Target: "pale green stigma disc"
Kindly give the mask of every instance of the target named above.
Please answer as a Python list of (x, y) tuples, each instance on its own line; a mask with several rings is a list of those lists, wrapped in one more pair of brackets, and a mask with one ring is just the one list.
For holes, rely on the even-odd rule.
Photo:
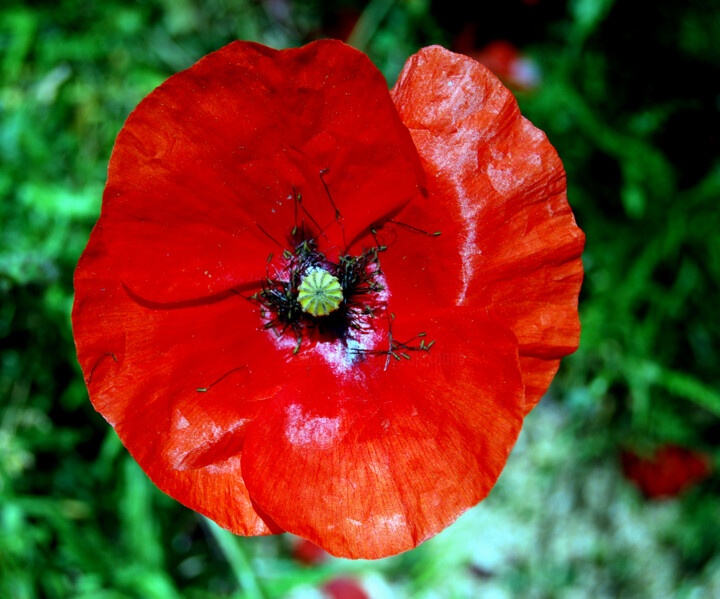
[(316, 268), (308, 273), (302, 280), (298, 288), (298, 301), (304, 311), (314, 316), (324, 316), (336, 310), (339, 306), (343, 299), (342, 288), (338, 279), (323, 269)]

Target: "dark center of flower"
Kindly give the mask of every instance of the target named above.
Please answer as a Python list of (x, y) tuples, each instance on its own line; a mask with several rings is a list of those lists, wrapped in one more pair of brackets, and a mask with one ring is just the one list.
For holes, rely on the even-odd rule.
[(353, 335), (353, 331), (366, 332), (371, 330), (374, 311), (380, 305), (379, 294), (383, 289), (379, 279), (382, 274), (378, 257), (378, 247), (365, 250), (358, 256), (341, 254), (335, 263), (318, 250), (316, 242), (310, 238), (297, 245), (294, 251), (285, 250), (280, 264), (270, 256), (268, 263), (268, 273), (262, 284), (262, 289), (249, 298), (260, 304), (265, 329), (272, 329), (279, 335), (292, 332), (297, 340), (296, 353), (303, 339), (315, 331), (326, 337), (347, 341)]
[[(323, 237), (328, 238), (316, 221), (303, 205), (301, 193), (293, 186), (293, 196), (295, 203), (295, 225), (287, 238), (294, 250), (285, 249), (280, 260), (274, 259), (271, 253), (268, 259), (266, 276), (261, 283), (261, 290), (248, 298), (260, 305), (260, 315), (264, 328), (273, 330), (279, 339), (287, 333), (295, 335), (296, 343), (293, 353), (298, 354), (304, 339), (316, 334), (319, 341), (339, 341), (344, 368), (362, 356), (386, 356), (386, 370), (390, 360), (410, 359), (409, 352), (429, 352), (434, 342), (426, 343), (424, 331), (403, 342), (393, 336), (392, 326), (395, 317), (387, 306), (384, 290), (384, 276), (380, 266), (379, 253), (387, 251), (388, 247), (380, 242), (375, 227), (368, 228), (376, 245), (364, 250), (357, 256), (341, 253), (335, 261), (330, 260), (319, 250), (316, 237), (307, 236), (303, 219), (298, 230), (297, 219), (301, 209)], [(374, 334), (385, 327), (375, 320), (378, 311), (385, 314), (387, 348), (377, 348), (375, 344), (380, 337)], [(414, 233), (436, 238), (441, 232), (429, 233), (410, 224), (388, 218), (387, 223), (402, 227)], [(319, 173), (330, 203), (335, 211), (335, 221), (342, 226), (340, 213), (323, 178), (325, 169)], [(281, 244), (256, 223), (261, 232), (277, 245)]]

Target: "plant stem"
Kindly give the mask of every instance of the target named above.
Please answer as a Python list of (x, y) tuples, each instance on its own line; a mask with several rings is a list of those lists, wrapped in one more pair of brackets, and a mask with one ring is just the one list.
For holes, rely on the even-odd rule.
[(231, 533), (219, 527), (216, 523), (204, 516), (202, 517), (207, 529), (217, 544), (231, 568), (239, 583), (247, 599), (265, 599), (261, 587), (244, 550), (239, 543), (237, 538)]

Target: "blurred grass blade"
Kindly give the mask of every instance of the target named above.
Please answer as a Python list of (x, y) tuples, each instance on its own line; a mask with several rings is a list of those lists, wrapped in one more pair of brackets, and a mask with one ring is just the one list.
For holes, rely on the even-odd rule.
[(214, 521), (202, 516), (202, 520), (205, 524), (205, 527), (217, 544), (231, 568), (241, 587), (247, 599), (265, 599), (265, 596), (261, 589), (260, 585), (248, 559), (236, 536), (218, 526)]
[(384, 19), (394, 4), (396, 0), (372, 0), (363, 11), (347, 40), (348, 44), (364, 52)]
[(691, 375), (666, 368), (654, 362), (648, 362), (643, 365), (643, 371), (648, 382), (654, 383), (674, 395), (690, 401), (720, 417), (720, 392), (703, 383)]

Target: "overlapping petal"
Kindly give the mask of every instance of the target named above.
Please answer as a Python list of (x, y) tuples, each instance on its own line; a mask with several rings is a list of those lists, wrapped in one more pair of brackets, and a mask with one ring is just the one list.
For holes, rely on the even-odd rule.
[(377, 558), (408, 550), (446, 527), (467, 509), (485, 497), (496, 481), (521, 428), (524, 409), (524, 398), (514, 335), (502, 327), (475, 317), (468, 308), (411, 318), (396, 318), (392, 330), (396, 339), (408, 339), (421, 331), (431, 331), (434, 344), (430, 352), (414, 352), (410, 359), (395, 360), (385, 356), (367, 356), (359, 359), (350, 372), (343, 373), (320, 361), (306, 360), (309, 384), (299, 384), (276, 398), (249, 428), (243, 455), (243, 471), (250, 493), (281, 527), (313, 541), (337, 556)]
[[(98, 225), (77, 270), (74, 324), (78, 354), (95, 407), (107, 418), (140, 465), (161, 489), (239, 534), (265, 534), (286, 529), (316, 541), (332, 553), (352, 557), (379, 557), (407, 550), (436, 533), (485, 496), (497, 480), (521, 427), (524, 402), (515, 338), (505, 328), (476, 318), (469, 310), (414, 316), (410, 306), (393, 324), (393, 336), (406, 340), (427, 329), (432, 332), (433, 349), (399, 362), (383, 354), (352, 354), (339, 342), (343, 369), (332, 359), (318, 359), (319, 348), (313, 345), (296, 358), (267, 331), (258, 331), (252, 305), (236, 294), (171, 306), (150, 304), (134, 296), (119, 280), (104, 243), (104, 227)], [(383, 349), (390, 342), (386, 334), (375, 345)]]
[[(116, 261), (121, 280), (143, 299), (159, 302), (183, 301), (207, 296), (262, 279), (267, 255), (285, 243), (294, 222), (317, 235), (320, 227), (329, 247), (349, 247), (371, 224), (398, 210), (416, 196), (425, 179), (413, 143), (388, 94), (385, 80), (365, 55), (339, 42), (324, 41), (281, 52), (251, 43), (233, 43), (199, 61), (195, 66), (174, 76), (149, 95), (129, 117), (116, 142), (110, 164), (102, 211), (108, 246)], [(302, 206), (298, 209), (293, 190), (302, 196)]]
[[(419, 228), (432, 228), (449, 220), (454, 224), (449, 242), (455, 245), (458, 259), (436, 265), (444, 290), (454, 290), (457, 304), (478, 307), (494, 320), (505, 324), (518, 337), (528, 411), (541, 399), (557, 369), (560, 358), (577, 349), (580, 329), (577, 312), (577, 299), (583, 274), (580, 256), (585, 241), (566, 200), (565, 174), (560, 160), (544, 134), (522, 116), (511, 93), (487, 69), (475, 61), (436, 46), (424, 49), (409, 59), (392, 92), (399, 113), (410, 130), (428, 176), (429, 202), (416, 202), (397, 218), (411, 221)], [(448, 243), (445, 238), (436, 244)]]
[(209, 301), (167, 306), (149, 304), (133, 295), (118, 278), (117, 269), (106, 249), (104, 227), (98, 224), (80, 261), (75, 276), (76, 300), (73, 311), (73, 326), (79, 360), (94, 407), (110, 422), (127, 448), (150, 477), (165, 492), (240, 534), (266, 534), (280, 530), (253, 504), (243, 482), (240, 459), (246, 427), (265, 405), (286, 383), (292, 372), (291, 364), (283, 365), (283, 355), (277, 355), (268, 337), (254, 326), (257, 316), (248, 301), (232, 293)]

